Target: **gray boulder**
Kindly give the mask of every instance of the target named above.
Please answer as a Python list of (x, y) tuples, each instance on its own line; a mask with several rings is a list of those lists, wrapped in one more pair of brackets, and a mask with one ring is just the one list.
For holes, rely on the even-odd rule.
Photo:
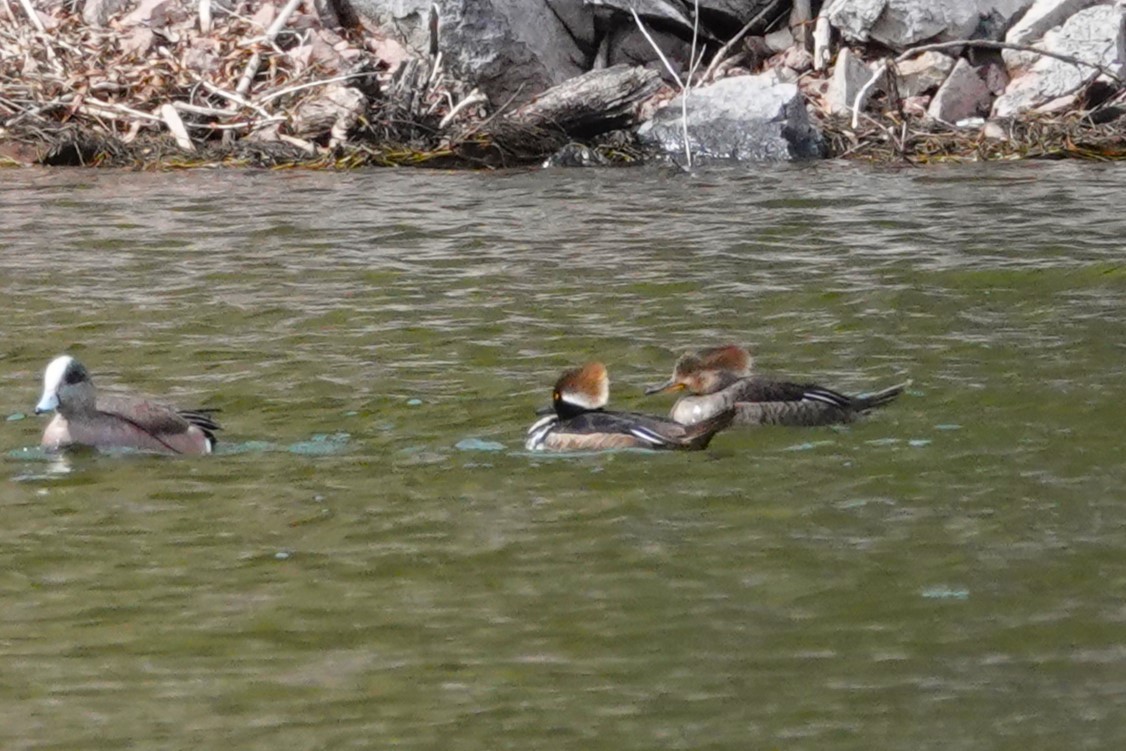
[[(479, 87), (496, 107), (514, 99), (523, 101), (587, 69), (594, 45), (593, 17), (581, 0), (437, 0), (440, 21), (439, 48), (445, 64), (456, 75)], [(399, 42), (416, 54), (425, 54), (429, 46), (429, 16), (432, 0), (345, 0), (354, 12), (393, 34)]]
[(927, 51), (898, 64), (896, 72), (898, 94), (904, 98), (919, 96), (938, 88), (945, 81), (955, 64), (955, 58), (937, 51)]
[[(1038, 45), (1047, 50), (1103, 66), (1120, 78), (1126, 73), (1126, 7), (1119, 5), (1102, 5), (1085, 9), (1071, 16), (1062, 26), (1047, 33)], [(1029, 69), (1012, 71), (1014, 77), (1004, 92), (994, 103), (993, 114), (998, 117), (1012, 116), (1074, 93), (1086, 84), (1100, 75), (1098, 70), (1089, 66), (1078, 66), (1055, 58), (1041, 57)]]
[[(1061, 25), (1072, 15), (1091, 6), (1102, 4), (1102, 0), (1036, 0), (1023, 16), (1005, 34), (1005, 43), (1027, 46), (1031, 46), (1041, 40), (1046, 32)], [(1036, 53), (1007, 49), (1002, 51), (1003, 58), (1010, 69), (1029, 68), (1039, 59)]]
[(853, 42), (865, 42), (871, 39), (899, 51), (925, 40), (948, 41), (971, 38), (985, 17), (992, 19), (990, 29), (1001, 29), (1016, 15), (1032, 4), (1032, 0), (832, 0), (821, 11), (846, 39)]
[[(778, 83), (774, 75), (767, 73), (754, 76), (736, 76), (690, 91), (687, 101), (687, 123), (689, 146), (694, 156), (704, 159), (773, 161), (817, 158), (824, 155), (824, 141), (819, 131), (810, 124), (803, 96), (793, 83)], [(682, 99), (678, 96), (639, 128), (638, 135), (644, 144), (661, 150), (673, 157), (684, 154)]]
[(948, 123), (955, 123), (968, 118), (987, 114), (992, 102), (992, 94), (980, 71), (964, 59), (959, 59), (949, 75), (937, 91), (928, 108), (928, 117)]

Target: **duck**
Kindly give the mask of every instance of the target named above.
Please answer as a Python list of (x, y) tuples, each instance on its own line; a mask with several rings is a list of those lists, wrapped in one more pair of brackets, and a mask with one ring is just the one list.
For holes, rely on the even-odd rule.
[(138, 397), (98, 395), (88, 370), (71, 355), (60, 355), (50, 362), (44, 373), (42, 396), (35, 409), (36, 414), (56, 412), (44, 432), (40, 446), (49, 451), (57, 451), (72, 446), (84, 446), (100, 449), (129, 449), (163, 454), (200, 455), (211, 454), (216, 443), (215, 432), (222, 428), (213, 418), (214, 409), (183, 411)]
[(670, 410), (670, 419), (685, 425), (693, 425), (731, 408), (737, 410), (732, 424), (742, 426), (755, 425), (814, 426), (850, 423), (862, 415), (891, 403), (911, 384), (907, 381), (869, 394), (853, 396), (813, 383), (798, 383), (754, 374), (753, 357), (745, 347), (729, 344), (685, 353), (677, 360), (670, 379), (645, 389), (646, 394), (686, 391), (688, 395), (680, 397)]
[(733, 408), (723, 410), (690, 426), (660, 416), (605, 410), (609, 400), (609, 378), (605, 366), (599, 362), (590, 362), (582, 366), (565, 371), (554, 384), (551, 407), (538, 412), (546, 415), (534, 423), (527, 431), (526, 448), (530, 451), (596, 451), (627, 448), (663, 450), (701, 450), (706, 448), (715, 434), (730, 424), (736, 415)]

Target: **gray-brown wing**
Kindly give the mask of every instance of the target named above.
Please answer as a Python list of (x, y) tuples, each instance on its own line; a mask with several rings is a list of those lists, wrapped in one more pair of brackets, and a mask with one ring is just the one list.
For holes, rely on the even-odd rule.
[(143, 399), (111, 395), (98, 395), (97, 406), (99, 411), (119, 418), (152, 435), (175, 435), (187, 432), (193, 424), (173, 408), (165, 405), (148, 401)]
[(736, 402), (794, 402), (803, 401), (818, 402), (837, 408), (847, 409), (853, 407), (853, 398), (839, 392), (811, 383), (799, 383), (783, 381), (763, 376), (753, 376), (742, 380), (730, 387)]

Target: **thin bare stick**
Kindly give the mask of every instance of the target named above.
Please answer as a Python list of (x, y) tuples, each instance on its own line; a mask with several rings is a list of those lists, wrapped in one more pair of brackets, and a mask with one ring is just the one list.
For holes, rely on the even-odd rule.
[(211, 0), (199, 0), (199, 20), (200, 30), (202, 34), (206, 35), (210, 33), (212, 20), (211, 7)]
[(85, 97), (83, 107), (92, 107), (105, 110), (111, 112), (116, 112), (130, 117), (157, 122), (163, 122), (162, 118), (147, 112), (141, 111), (118, 104), (101, 101), (93, 97)]
[(706, 81), (711, 79), (719, 65), (727, 56), (730, 51), (750, 30), (770, 13), (774, 11), (778, 1), (772, 3), (757, 14), (738, 31), (713, 57), (711, 62), (705, 72), (703, 78)]
[[(293, 13), (303, 0), (288, 0), (274, 21), (266, 31), (263, 40), (266, 44), (271, 44), (274, 38), (285, 25)], [(236, 88), (236, 93), (241, 96), (245, 96), (249, 89), (261, 63), (261, 55), (255, 51), (245, 68)]]
[(679, 87), (684, 90), (685, 86), (684, 82), (674, 69), (649, 32), (635, 9), (631, 8), (631, 13), (637, 26), (660, 59), (669, 73), (674, 79)]
[(860, 111), (864, 106), (870, 93), (872, 88), (884, 77), (887, 72), (889, 64), (885, 59), (857, 94), (853, 103), (852, 112), (851, 126), (854, 130), (858, 127), (859, 121)]
[[(631, 7), (631, 12), (637, 26), (676, 82), (681, 90), (681, 102), (683, 139), (688, 168), (691, 168), (691, 149), (689, 141), (687, 123), (687, 110), (688, 88), (684, 82), (674, 69), (644, 25), (636, 10)], [(695, 50), (693, 45), (693, 55)], [(694, 38), (696, 33), (694, 29)]]
[(238, 114), (237, 110), (198, 106), (183, 102), (173, 102), (173, 106), (180, 111), (207, 116), (218, 117), (232, 117)]
[(298, 91), (331, 83), (340, 82), (371, 75), (367, 73), (354, 73), (292, 86), (272, 92), (261, 97), (257, 101), (259, 105), (263, 105), (279, 97)]
[(462, 110), (472, 105), (487, 101), (487, 97), (476, 89), (473, 89), (464, 99), (455, 106), (443, 117), (438, 126), (439, 130), (444, 130)]
[(1087, 67), (1095, 69), (1119, 83), (1123, 82), (1122, 78), (1104, 66), (1096, 63), (1091, 63), (1075, 57), (1054, 52), (1031, 46), (1014, 44), (989, 40), (978, 40), (959, 40), (922, 45), (911, 49), (903, 53), (895, 59), (896, 64), (902, 62), (916, 55), (927, 51), (944, 49), (965, 46), (1001, 50), (1008, 49), (1033, 53), (1044, 56), (1054, 58), (1073, 65)]
[(241, 97), (246, 95), (249, 89), (253, 79), (257, 72), (261, 62), (261, 56), (258, 52), (254, 52), (247, 64), (240, 78), (236, 87), (236, 94)]
[(165, 103), (159, 109), (161, 117), (175, 139), (177, 144), (183, 151), (194, 152), (195, 148), (181, 118), (175, 108), (170, 104)]
[(45, 32), (46, 30), (43, 24), (33, 6), (30, 0), (19, 0), (22, 6), (29, 19), (36, 29), (41, 33)]
[(185, 125), (191, 128), (218, 131), (226, 131), (242, 129), (252, 129), (256, 130), (266, 125), (285, 121), (287, 117), (281, 116), (276, 116), (268, 118), (251, 120), (220, 124), (214, 123), (189, 123)]
[(696, 69), (703, 56), (702, 50), (697, 54), (697, 44), (699, 36), (699, 0), (694, 0), (693, 34), (689, 69), (687, 75), (687, 85), (681, 96), (681, 113), (682, 135), (685, 150), (686, 162), (686, 169), (691, 170), (692, 166), (692, 154), (689, 140), (688, 123), (688, 107), (689, 89), (692, 85)]
[(814, 45), (813, 54), (813, 71), (823, 71), (828, 65), (831, 53), (830, 43), (831, 39), (831, 26), (827, 17), (823, 13), (818, 16), (814, 26), (813, 41)]
[(693, 25), (693, 30), (689, 66), (687, 77), (687, 82), (690, 87), (693, 81), (695, 72), (699, 63), (702, 58), (702, 51), (697, 55), (697, 46), (699, 35), (699, 0), (694, 0)]
[(312, 142), (292, 136), (284, 134), (278, 134), (278, 139), (286, 143), (299, 147), (311, 155), (315, 154), (317, 149), (316, 145)]
[(279, 13), (277, 17), (274, 21), (267, 29), (265, 33), (265, 38), (267, 42), (272, 42), (277, 35), (286, 24), (291, 16), (304, 0), (289, 0)]

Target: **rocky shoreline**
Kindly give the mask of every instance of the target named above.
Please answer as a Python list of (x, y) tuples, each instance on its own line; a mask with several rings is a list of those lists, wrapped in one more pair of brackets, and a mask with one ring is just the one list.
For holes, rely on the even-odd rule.
[(836, 157), (915, 163), (954, 159), (1073, 158), (1126, 159), (1126, 2), (1087, 0), (717, 0), (439, 0), (86, 0), (76, 6), (56, 0), (5, 0), (0, 19), (0, 167), (33, 164), (168, 168), (210, 165), (334, 168), (374, 165), (456, 167), (631, 164), (662, 158), (683, 162), (785, 160)]

